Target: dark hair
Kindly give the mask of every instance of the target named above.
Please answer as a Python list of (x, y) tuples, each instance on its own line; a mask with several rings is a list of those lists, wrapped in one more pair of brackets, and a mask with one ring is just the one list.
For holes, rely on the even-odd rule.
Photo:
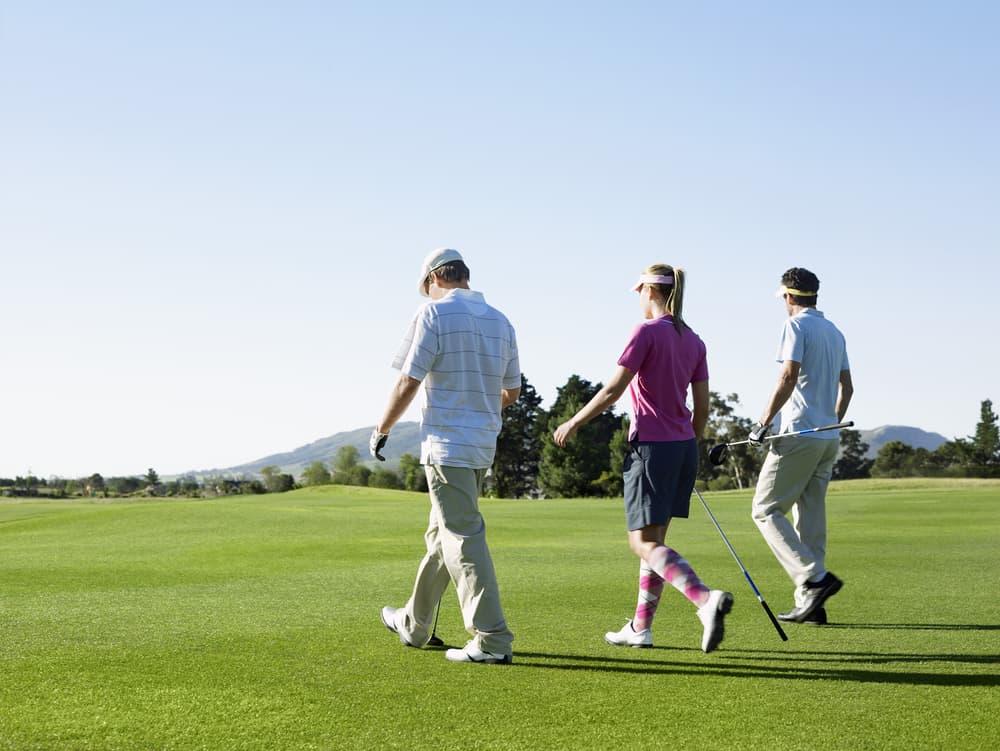
[(817, 276), (807, 269), (799, 267), (793, 267), (784, 272), (781, 278), (781, 282), (784, 287), (804, 292), (811, 292), (817, 294), (802, 296), (790, 294), (795, 304), (805, 306), (816, 306), (820, 282)]
[(443, 281), (449, 283), (455, 283), (468, 282), (470, 278), (470, 272), (464, 261), (456, 260), (442, 265), (434, 269), (431, 273), (435, 274)]

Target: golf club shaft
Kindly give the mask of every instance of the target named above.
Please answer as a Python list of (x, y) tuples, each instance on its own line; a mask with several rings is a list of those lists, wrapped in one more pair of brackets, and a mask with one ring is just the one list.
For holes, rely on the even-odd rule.
[[(840, 423), (798, 431), (771, 435), (762, 439), (762, 441), (771, 441), (776, 439), (807, 434), (817, 432), (852, 427), (854, 424), (853, 420), (848, 422)], [(731, 447), (750, 443), (749, 439), (725, 444)]]
[(441, 605), (441, 599), (443, 599), (443, 595), (439, 600), (437, 605), (434, 623), (432, 630), (432, 634), (430, 638), (432, 639), (436, 638), (436, 631)]
[(748, 572), (708, 506), (699, 490), (695, 486), (694, 490), (707, 514), (718, 531), (724, 542), (737, 563), (779, 636), (784, 642), (789, 639), (754, 583)]

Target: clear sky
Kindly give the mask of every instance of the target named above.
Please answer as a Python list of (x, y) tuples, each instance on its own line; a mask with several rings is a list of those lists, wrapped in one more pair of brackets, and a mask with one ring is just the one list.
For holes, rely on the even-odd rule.
[(0, 9), (0, 476), (172, 473), (236, 465), (377, 422), (395, 375), (388, 365), (419, 299), (415, 289), (421, 258), (434, 247), (453, 246), (465, 253), (475, 288), (508, 314), (518, 331), (523, 371), (548, 406), (572, 373), (598, 383), (609, 376), (640, 310), (630, 287), (645, 265), (666, 261), (689, 272), (685, 316), (708, 344), (712, 390), (740, 395), (743, 417), (758, 416), (777, 378), (774, 353), (785, 309), (773, 294), (786, 267), (807, 266), (821, 277), (820, 309), (846, 332), (857, 393), (848, 416), (862, 429), (901, 423), (959, 438), (973, 433), (983, 399), (1000, 400), (997, 287), (1000, 263), (1000, 5), (992, 2), (454, 2), (10, 2)]

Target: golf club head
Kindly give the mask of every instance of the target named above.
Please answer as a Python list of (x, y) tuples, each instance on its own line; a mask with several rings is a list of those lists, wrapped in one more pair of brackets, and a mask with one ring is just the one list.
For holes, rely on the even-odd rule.
[(428, 641), (426, 646), (435, 647), (443, 647), (444, 643), (442, 639), (436, 635), (432, 635)]
[(727, 444), (719, 444), (712, 448), (709, 453), (709, 459), (712, 464), (716, 466), (720, 465), (725, 461), (729, 454), (729, 448)]

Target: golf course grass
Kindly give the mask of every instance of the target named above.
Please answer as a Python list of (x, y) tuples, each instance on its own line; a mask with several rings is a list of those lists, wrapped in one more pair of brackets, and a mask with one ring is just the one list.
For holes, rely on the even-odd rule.
[[(506, 613), (516, 637), (513, 666), (452, 665), (439, 649), (406, 649), (379, 621), (380, 606), (405, 604), (422, 550), (428, 503), (422, 494), (336, 486), (305, 489), (284, 494), (207, 500), (0, 502), (0, 749), (665, 749), (993, 749), (1000, 734), (1000, 481), (835, 482), (829, 494), (830, 567), (846, 585), (828, 604), (831, 626), (786, 625), (789, 641), (782, 642), (696, 497), (688, 520), (676, 520), (667, 537), (709, 585), (734, 592), (736, 600), (720, 650), (704, 655), (694, 607), (668, 585), (656, 617), (653, 649), (614, 648), (603, 643), (603, 632), (620, 628), (634, 610), (638, 563), (627, 547), (620, 500), (482, 501)], [(765, 598), (775, 612), (791, 607), (791, 586), (749, 518), (750, 491), (705, 494), (705, 499)], [(437, 632), (452, 647), (466, 642), (454, 592), (448, 589)]]

